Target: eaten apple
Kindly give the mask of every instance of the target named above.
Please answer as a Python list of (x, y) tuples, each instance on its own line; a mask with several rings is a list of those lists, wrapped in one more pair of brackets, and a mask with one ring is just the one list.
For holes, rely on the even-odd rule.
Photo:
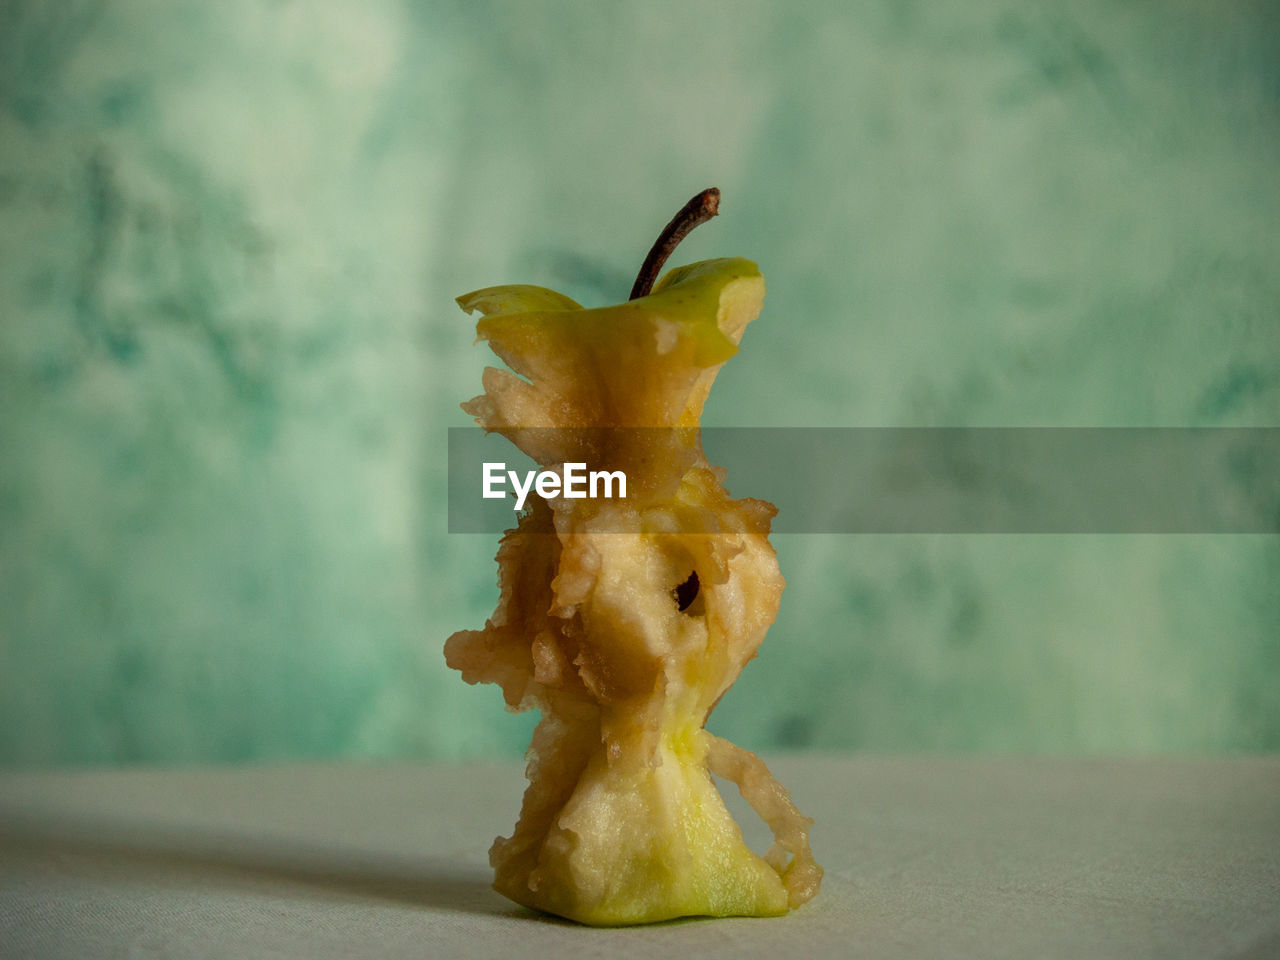
[[(698, 425), (712, 382), (763, 305), (764, 281), (755, 264), (742, 258), (710, 260), (670, 270), (649, 290), (661, 262), (691, 226), (714, 214), (719, 192), (703, 191), (674, 219), (646, 261), (631, 301), (589, 310), (559, 293), (536, 286), (494, 286), (458, 298), (463, 310), (482, 314), (476, 330), (508, 367), (483, 371), (484, 393), (463, 406), (482, 427), (505, 434), (547, 470), (582, 460), (628, 471), (627, 499), (531, 498), (516, 527), (505, 534), (498, 553), (500, 601), (483, 630), (456, 632), (445, 644), (446, 661), (468, 681), (498, 683), (510, 710), (541, 709), (529, 755), (528, 786), (514, 834), (496, 841), (490, 853), (497, 890), (518, 903), (593, 925), (637, 924), (686, 916), (781, 915), (816, 895), (823, 873), (812, 857), (806, 819), (757, 756), (705, 730), (708, 715), (756, 651), (776, 616), (784, 582), (766, 532), (775, 508), (765, 501), (732, 498), (702, 450)], [(712, 774), (734, 782), (771, 829), (776, 841), (762, 857), (749, 849), (717, 790)]]

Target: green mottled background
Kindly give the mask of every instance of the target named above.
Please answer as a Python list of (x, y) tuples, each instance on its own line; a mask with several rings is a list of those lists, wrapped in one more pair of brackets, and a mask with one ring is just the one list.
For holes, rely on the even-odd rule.
[[(649, 242), (680, 202), (709, 183), (724, 189), (723, 215), (687, 240), (679, 259), (745, 254), (762, 264), (770, 290), (765, 313), (718, 384), (707, 421), (735, 425), (1280, 425), (1280, 8), (1267, 2), (688, 3), (508, 2), (10, 1), (0, 8), (0, 763), (231, 762), (280, 757), (445, 757), (520, 752), (531, 722), (504, 714), (496, 689), (468, 687), (441, 662), (444, 636), (482, 623), (495, 601), (494, 538), (445, 534), (445, 428), (468, 423), (456, 404), (476, 392), (485, 358), (453, 296), (494, 282), (539, 282), (593, 305), (623, 298)], [(793, 536), (776, 541), (790, 589), (763, 651), (713, 717), (712, 727), (752, 748), (1169, 752), (1280, 749), (1280, 538), (1261, 536)]]

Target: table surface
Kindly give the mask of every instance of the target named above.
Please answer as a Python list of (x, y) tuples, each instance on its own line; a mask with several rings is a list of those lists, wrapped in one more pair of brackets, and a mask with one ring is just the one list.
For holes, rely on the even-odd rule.
[[(332, 957), (652, 956), (675, 950), (690, 958), (750, 956), (1248, 958), (1280, 958), (1280, 757), (1173, 759), (897, 758), (795, 756), (770, 759), (803, 811), (817, 819), (812, 839), (827, 876), (819, 898), (783, 919), (687, 920), (627, 929), (588, 929), (517, 907), (491, 890), (486, 850), (496, 834), (510, 832), (524, 783), (520, 765), (251, 767), (219, 770), (12, 772), (0, 775), (0, 957)], [(758, 850), (766, 832), (733, 794), (729, 804)]]

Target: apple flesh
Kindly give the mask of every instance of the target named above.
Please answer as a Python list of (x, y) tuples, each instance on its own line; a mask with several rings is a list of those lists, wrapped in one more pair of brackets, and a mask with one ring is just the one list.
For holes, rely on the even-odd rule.
[[(732, 498), (701, 450), (697, 428), (712, 382), (763, 304), (764, 280), (751, 261), (723, 258), (670, 270), (646, 297), (591, 311), (548, 289), (526, 286), (491, 287), (459, 298), (462, 308), (483, 314), (476, 330), (510, 369), (486, 368), (483, 394), (463, 406), (484, 428), (505, 434), (546, 469), (581, 460), (627, 470), (627, 500), (533, 499), (516, 527), (505, 535), (498, 553), (500, 601), (484, 630), (456, 632), (446, 643), (446, 660), (469, 682), (497, 683), (510, 709), (543, 711), (529, 753), (529, 784), (514, 834), (496, 841), (490, 853), (497, 890), (518, 903), (590, 924), (634, 924), (694, 915), (779, 915), (815, 896), (822, 878), (807, 841), (809, 824), (756, 756), (706, 732), (706, 717), (757, 650), (775, 617), (784, 583), (765, 533), (774, 508), (764, 501)], [(775, 845), (763, 858), (747, 848), (712, 779), (713, 773), (735, 782), (775, 833)]]

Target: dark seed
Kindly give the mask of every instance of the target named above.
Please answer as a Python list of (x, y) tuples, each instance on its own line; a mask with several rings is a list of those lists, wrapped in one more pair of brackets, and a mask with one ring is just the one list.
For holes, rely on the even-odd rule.
[(698, 595), (700, 583), (695, 570), (685, 581), (675, 588), (674, 593), (678, 608), (682, 613), (694, 602)]

